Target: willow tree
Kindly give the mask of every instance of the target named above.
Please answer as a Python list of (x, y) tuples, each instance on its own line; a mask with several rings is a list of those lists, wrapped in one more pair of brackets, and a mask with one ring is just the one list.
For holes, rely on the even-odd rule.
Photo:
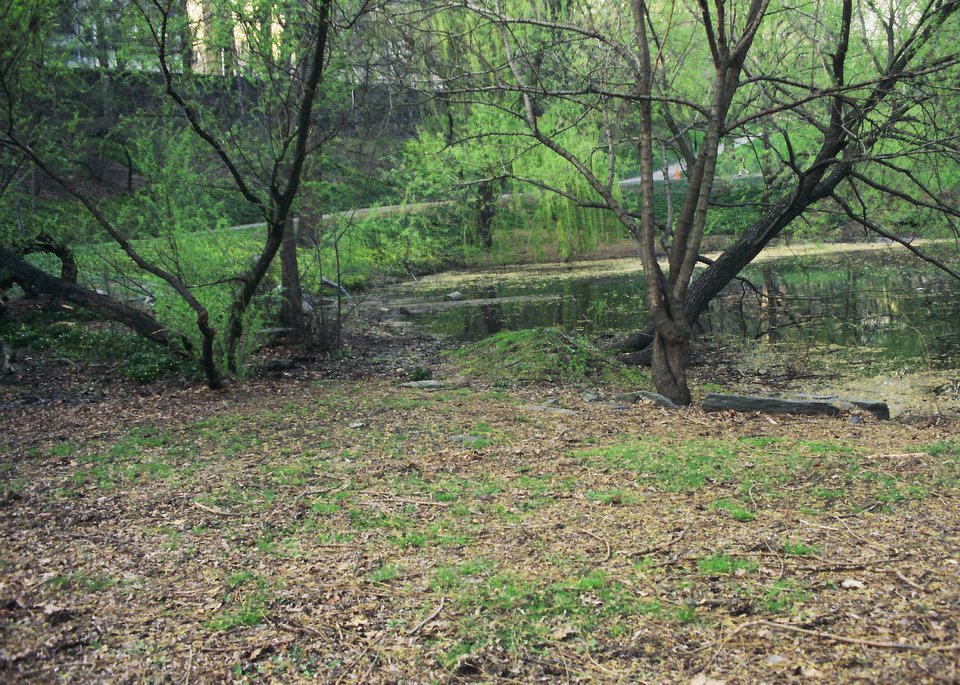
[[(539, 4), (475, 1), (467, 4), (502, 44), (496, 85), (486, 86), (465, 75), (444, 85), (449, 92), (514, 92), (513, 116), (524, 124), (525, 135), (563, 160), (585, 180), (591, 191), (576, 198), (581, 204), (610, 211), (635, 240), (643, 268), (651, 330), (636, 340), (652, 345), (652, 378), (658, 390), (679, 404), (691, 402), (686, 380), (692, 324), (709, 302), (790, 223), (823, 201), (842, 208), (870, 229), (898, 237), (871, 219), (868, 192), (953, 214), (949, 184), (931, 175), (914, 173), (917, 158), (937, 156), (955, 164), (953, 138), (934, 126), (935, 103), (956, 75), (956, 0), (922, 0), (879, 7), (877, 3), (832, 0), (800, 5), (789, 0), (757, 0), (648, 3), (644, 1)], [(720, 150), (724, 144), (764, 150), (769, 199), (759, 220), (738, 235), (705, 271), (695, 273), (710, 212)], [(630, 206), (617, 191), (624, 160), (631, 156), (639, 170), (639, 205)], [(669, 155), (681, 161), (684, 180), (669, 186), (661, 182), (661, 167)], [(658, 194), (679, 192), (666, 218), (653, 211)], [(569, 143), (572, 131), (591, 141), (587, 155)], [(899, 179), (883, 182), (870, 175), (877, 167)]]

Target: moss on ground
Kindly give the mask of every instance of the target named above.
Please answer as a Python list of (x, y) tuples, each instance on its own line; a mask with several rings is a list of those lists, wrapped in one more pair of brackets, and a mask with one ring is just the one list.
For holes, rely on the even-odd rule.
[(556, 328), (537, 328), (525, 330), (500, 332), (459, 349), (451, 354), (464, 376), (485, 380), (496, 386), (508, 387), (513, 385), (544, 382), (578, 386), (601, 385), (612, 388), (650, 388), (649, 377), (642, 372), (625, 366), (607, 355), (588, 339)]

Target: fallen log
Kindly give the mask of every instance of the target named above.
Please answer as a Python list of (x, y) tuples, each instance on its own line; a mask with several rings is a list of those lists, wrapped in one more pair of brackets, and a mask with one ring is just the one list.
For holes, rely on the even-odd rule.
[(703, 411), (720, 411), (729, 410), (743, 412), (757, 412), (779, 414), (834, 415), (854, 409), (860, 409), (869, 413), (878, 419), (885, 420), (890, 418), (889, 406), (885, 403), (856, 399), (849, 399), (834, 397), (815, 397), (795, 399), (710, 393), (703, 398)]

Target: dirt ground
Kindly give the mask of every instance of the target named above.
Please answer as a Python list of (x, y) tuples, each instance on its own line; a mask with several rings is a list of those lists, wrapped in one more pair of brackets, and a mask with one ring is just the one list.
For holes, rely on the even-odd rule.
[[(353, 341), (351, 356), (337, 362), (286, 350), (256, 378), (215, 393), (176, 379), (143, 387), (121, 382), (110, 371), (47, 358), (0, 388), (0, 681), (13, 682), (287, 683), (604, 682), (652, 683), (957, 682), (960, 678), (960, 437), (956, 418), (878, 422), (867, 416), (818, 418), (669, 410), (641, 402), (623, 407), (582, 399), (584, 389), (609, 399), (605, 387), (505, 386), (464, 379), (436, 341), (417, 335), (398, 341), (371, 335)], [(401, 387), (415, 367), (430, 369), (443, 388)], [(697, 370), (697, 387), (717, 381), (707, 366)]]

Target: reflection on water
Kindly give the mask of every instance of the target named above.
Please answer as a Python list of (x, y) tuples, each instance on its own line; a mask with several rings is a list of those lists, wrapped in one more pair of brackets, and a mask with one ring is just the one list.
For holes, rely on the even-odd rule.
[[(705, 330), (751, 338), (876, 347), (892, 358), (922, 358), (955, 367), (960, 360), (960, 286), (946, 276), (918, 262), (887, 254), (783, 261), (753, 267), (744, 274), (749, 283), (735, 282), (716, 300), (699, 324)], [(467, 300), (437, 308), (411, 306), (411, 319), (428, 330), (471, 341), (499, 331), (556, 325), (590, 334), (634, 330), (647, 324), (642, 275), (584, 276), (567, 273), (561, 277), (513, 278), (491, 285), (457, 287)], [(440, 302), (446, 290), (422, 288), (417, 293), (418, 303)]]

